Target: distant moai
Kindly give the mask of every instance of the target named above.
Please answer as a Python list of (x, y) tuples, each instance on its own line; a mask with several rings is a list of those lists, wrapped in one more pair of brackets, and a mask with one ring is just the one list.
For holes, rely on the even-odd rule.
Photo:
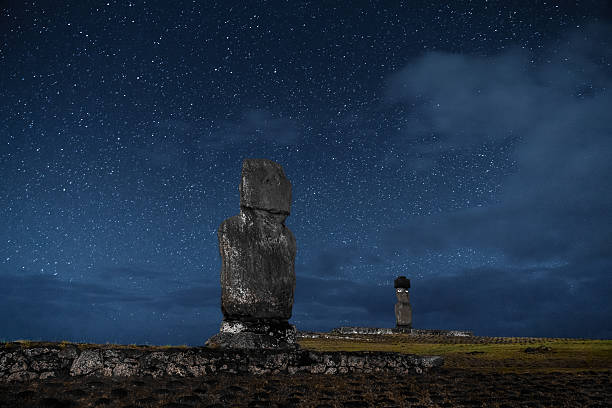
[(218, 232), (219, 249), (222, 260), (220, 276), (222, 289), (221, 306), (223, 317), (220, 332), (206, 342), (207, 347), (224, 348), (258, 349), (295, 348), (295, 327), (287, 322), (292, 314), (296, 279), (294, 266), (297, 246), (294, 235), (283, 223), (290, 214), (291, 200), (291, 185), (280, 164), (266, 159), (244, 159), (242, 169), (241, 182), (239, 186), (240, 198), (240, 214), (225, 220), (220, 226)]
[(412, 329), (412, 312), (409, 297), (410, 280), (403, 276), (399, 276), (394, 282), (394, 286), (396, 290), (396, 294), (398, 302), (395, 305), (396, 327), (399, 329)]

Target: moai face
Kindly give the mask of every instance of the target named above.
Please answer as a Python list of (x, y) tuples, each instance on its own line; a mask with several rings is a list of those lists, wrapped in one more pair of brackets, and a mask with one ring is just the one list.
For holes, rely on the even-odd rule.
[(285, 175), (281, 166), (273, 161), (265, 159), (245, 159), (243, 162), (241, 183), (239, 187), (240, 195), (240, 203), (241, 207), (263, 210), (273, 213), (277, 213), (289, 215), (291, 206), (291, 184)]
[(403, 303), (409, 303), (409, 292), (407, 288), (396, 288), (396, 294), (398, 302)]

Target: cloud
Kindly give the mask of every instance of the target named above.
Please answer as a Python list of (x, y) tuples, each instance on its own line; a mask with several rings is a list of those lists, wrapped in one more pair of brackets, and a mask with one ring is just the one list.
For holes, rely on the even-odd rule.
[(501, 336), (568, 337), (589, 337), (610, 338), (612, 334), (612, 324), (609, 318), (612, 313), (612, 306), (608, 300), (612, 285), (608, 278), (608, 272), (584, 263), (577, 277), (574, 264), (548, 268), (532, 268), (520, 270), (509, 268), (481, 268), (458, 271), (455, 275), (433, 277), (418, 281), (413, 284), (411, 300), (414, 312), (414, 323), (417, 327), (463, 329), (472, 330), (478, 335)]
[(553, 261), (583, 258), (594, 253), (601, 254), (612, 242), (612, 217), (607, 210), (612, 207), (612, 190), (607, 187), (612, 176), (612, 121), (608, 118), (612, 108), (612, 69), (600, 62), (612, 58), (612, 48), (608, 46), (612, 31), (606, 26), (592, 26), (581, 34), (574, 33), (534, 64), (524, 53), (511, 52), (488, 58), (439, 53), (425, 55), (394, 76), (389, 96), (395, 103), (418, 100), (413, 113), (415, 129), (439, 134), (440, 143), (434, 144), (440, 154), (448, 149), (471, 149), (485, 143), (503, 143), (509, 137), (516, 138), (512, 157), (516, 164), (514, 173), (506, 178), (494, 204), (427, 217), (416, 217), (389, 232), (385, 239), (387, 246), (415, 253), (429, 250), (438, 251), (458, 247), (469, 247), (497, 252), (517, 261)]
[(372, 326), (388, 326), (394, 322), (394, 314), (395, 293), (393, 288), (373, 285), (368, 282), (361, 282), (344, 279), (326, 279), (302, 274), (298, 274), (297, 278), (293, 319), (301, 330), (326, 330), (343, 325)]
[(38, 300), (46, 303), (67, 302), (77, 304), (89, 304), (93, 303), (100, 304), (129, 301), (140, 301), (148, 299), (143, 297), (128, 295), (123, 291), (104, 284), (95, 283), (67, 282), (48, 275), (26, 275), (22, 276), (7, 274), (2, 274), (2, 280), (3, 284), (0, 288), (0, 296), (4, 299), (15, 299), (19, 301), (33, 301)]
[(594, 24), (583, 31), (575, 32), (555, 43), (538, 58), (521, 49), (514, 49), (493, 57), (482, 57), (441, 52), (427, 53), (390, 77), (386, 91), (388, 103), (406, 106), (408, 113), (404, 138), (419, 138), (425, 135), (437, 134), (436, 149), (463, 149), (476, 145), (516, 137), (527, 139), (530, 135), (539, 133), (539, 126), (549, 123), (555, 118), (572, 119), (573, 115), (566, 117), (562, 115), (595, 97), (604, 95), (610, 84), (611, 68), (603, 63), (612, 57), (610, 42), (612, 31), (611, 26)]
[(56, 340), (67, 339), (84, 339), (102, 335), (101, 330), (109, 325), (106, 314), (112, 311), (114, 305), (147, 301), (146, 297), (132, 295), (102, 284), (90, 283), (71, 283), (46, 275), (29, 275), (21, 276), (2, 273), (0, 289), (0, 320), (4, 324), (5, 333), (10, 333), (15, 338)]
[(427, 54), (391, 77), (387, 93), (390, 102), (415, 104), (415, 108), (410, 114), (410, 121), (407, 127), (410, 137), (418, 138), (432, 133), (442, 135), (438, 148), (463, 148), (468, 145), (506, 138), (526, 131), (533, 123), (537, 115), (534, 109), (545, 95), (545, 90), (535, 83), (528, 70), (528, 55), (518, 52), (512, 52), (492, 58), (435, 52)]
[(153, 302), (153, 305), (163, 311), (169, 311), (177, 307), (189, 309), (196, 309), (215, 308), (220, 310), (220, 306), (221, 290), (220, 286), (195, 286), (187, 288), (172, 291), (167, 294), (160, 297)]

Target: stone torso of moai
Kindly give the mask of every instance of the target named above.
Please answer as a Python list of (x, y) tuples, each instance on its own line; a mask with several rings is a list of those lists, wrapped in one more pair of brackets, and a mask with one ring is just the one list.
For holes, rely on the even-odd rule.
[(290, 213), (291, 201), (291, 185), (279, 164), (267, 159), (244, 159), (240, 187), (240, 214), (225, 220), (218, 230), (219, 249), (222, 260), (221, 273), (221, 283), (222, 289), (221, 306), (223, 317), (220, 333), (209, 339), (206, 346), (220, 348), (297, 348), (295, 341), (295, 327), (289, 324), (294, 299), (296, 242), (293, 234), (283, 223)]
[(395, 305), (396, 325), (397, 329), (412, 329), (412, 311), (409, 299), (410, 280), (403, 276), (401, 276), (394, 280), (394, 285), (398, 302)]

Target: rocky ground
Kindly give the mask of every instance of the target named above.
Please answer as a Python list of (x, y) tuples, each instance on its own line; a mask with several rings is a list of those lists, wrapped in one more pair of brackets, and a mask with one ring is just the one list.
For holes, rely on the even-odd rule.
[[(543, 339), (509, 339), (495, 338), (452, 339), (410, 338), (393, 339), (394, 347), (460, 347), (447, 349), (445, 367), (423, 375), (362, 374), (356, 375), (318, 375), (312, 374), (251, 376), (247, 375), (214, 375), (195, 379), (169, 378), (77, 378), (65, 377), (22, 383), (0, 383), (0, 407), (275, 407), (569, 407), (609, 407), (612, 400), (612, 368), (610, 364), (610, 345), (585, 341), (582, 356), (573, 349), (576, 342), (547, 339), (547, 346), (541, 345)], [(334, 342), (345, 348), (348, 340), (327, 339), (325, 343), (312, 339), (303, 342), (303, 346), (330, 348)], [(360, 339), (352, 341), (355, 348), (362, 342), (381, 345), (387, 340)], [(499, 344), (507, 344), (506, 348), (497, 348)]]
[(58, 379), (21, 384), (0, 384), (0, 407), (165, 407), (169, 408), (198, 407), (411, 407), (609, 407), (612, 394), (611, 371), (585, 371), (578, 374), (558, 372), (540, 374), (478, 373), (457, 369), (442, 369), (438, 373), (397, 378), (389, 375), (316, 375), (274, 376), (241, 376), (233, 375), (213, 376), (200, 379), (159, 379), (143, 378), (115, 379), (110, 378)]

